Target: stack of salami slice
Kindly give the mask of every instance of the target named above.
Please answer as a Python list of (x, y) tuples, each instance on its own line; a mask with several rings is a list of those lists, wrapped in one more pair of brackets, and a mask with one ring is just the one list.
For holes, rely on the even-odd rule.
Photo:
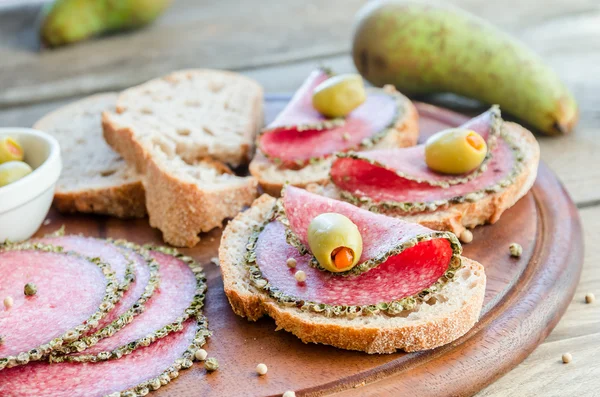
[[(202, 310), (206, 287), (203, 270), (192, 259), (167, 248), (143, 247), (124, 241), (109, 241), (79, 236), (53, 236), (22, 244), (0, 246), (0, 297), (6, 301), (0, 310), (0, 396), (142, 396), (165, 385), (178, 376), (179, 371), (190, 367), (196, 351), (203, 345), (210, 334)], [(24, 292), (25, 284), (31, 284), (38, 290), (33, 294)]]

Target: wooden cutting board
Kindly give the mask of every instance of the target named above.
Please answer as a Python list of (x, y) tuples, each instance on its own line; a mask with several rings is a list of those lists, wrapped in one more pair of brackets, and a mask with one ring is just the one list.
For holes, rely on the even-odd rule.
[[(194, 248), (181, 250), (204, 264), (208, 279), (206, 312), (213, 335), (205, 348), (220, 361), (220, 369), (208, 375), (201, 364), (195, 364), (190, 370), (182, 371), (178, 379), (156, 392), (156, 396), (259, 396), (280, 395), (287, 390), (295, 390), (297, 396), (318, 396), (338, 393), (343, 396), (382, 395), (378, 390), (395, 391), (392, 395), (435, 396), (455, 396), (472, 395), (520, 363), (552, 330), (566, 309), (573, 296), (581, 271), (583, 252), (582, 232), (577, 211), (568, 195), (551, 171), (541, 163), (537, 180), (531, 192), (505, 213), (497, 224), (475, 228), (473, 243), (464, 246), (464, 255), (484, 264), (488, 280), (483, 312), (479, 323), (466, 335), (453, 343), (430, 351), (410, 354), (372, 355), (313, 344), (306, 345), (289, 333), (275, 330), (275, 323), (269, 317), (253, 323), (234, 315), (223, 292), (219, 269), (211, 260), (217, 253), (221, 230), (214, 230), (202, 236), (202, 241)], [(49, 223), (37, 233), (42, 236), (65, 224), (67, 233), (82, 233), (89, 236), (123, 238), (139, 243), (162, 243), (160, 232), (149, 227), (147, 220), (120, 220), (113, 218), (77, 215), (65, 216), (51, 210)], [(423, 103), (418, 105), (420, 115), (421, 139), (440, 129), (461, 124), (468, 117)], [(288, 101), (289, 96), (271, 96), (266, 101), (266, 119), (271, 120)], [(519, 259), (510, 257), (508, 247), (513, 241), (523, 245), (523, 254)], [(262, 362), (268, 365), (268, 374), (260, 378), (255, 372), (256, 365)]]

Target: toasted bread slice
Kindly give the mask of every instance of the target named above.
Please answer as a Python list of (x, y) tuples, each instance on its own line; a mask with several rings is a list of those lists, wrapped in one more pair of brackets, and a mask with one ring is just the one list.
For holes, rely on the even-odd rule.
[[(275, 197), (279, 197), (283, 186), (286, 182), (299, 187), (305, 187), (310, 184), (326, 184), (329, 179), (329, 172), (334, 157), (328, 158), (296, 170), (282, 168), (269, 160), (258, 150), (249, 167), (250, 173), (257, 178), (264, 192)], [(400, 96), (401, 115), (386, 136), (370, 149), (375, 149), (412, 146), (416, 144), (419, 135), (418, 122), (418, 112), (410, 100), (397, 92), (394, 93)]]
[(143, 181), (146, 192), (146, 205), (151, 225), (161, 230), (165, 241), (176, 246), (194, 246), (199, 240), (198, 234), (222, 225), (224, 219), (235, 216), (244, 206), (249, 205), (256, 196), (257, 182), (253, 177), (236, 177), (223, 162), (237, 165), (248, 161), (254, 136), (262, 122), (262, 88), (252, 80), (234, 73), (208, 70), (179, 71), (125, 91), (118, 96), (116, 112), (104, 112), (102, 120), (105, 140), (143, 175)]
[[(505, 133), (510, 137), (511, 141), (520, 148), (524, 156), (524, 164), (523, 169), (514, 182), (504, 189), (494, 193), (488, 193), (478, 200), (473, 202), (466, 201), (459, 203), (451, 203), (432, 212), (424, 212), (411, 214), (392, 209), (378, 211), (387, 215), (401, 218), (406, 221), (418, 223), (435, 230), (444, 230), (451, 231), (459, 236), (464, 230), (484, 224), (497, 222), (504, 211), (511, 207), (530, 190), (536, 179), (540, 156), (539, 145), (531, 132), (516, 123), (505, 122), (503, 128)], [(306, 190), (333, 198), (340, 199), (340, 192), (334, 184), (330, 182), (324, 185), (310, 184)]]
[(397, 350), (413, 351), (429, 349), (446, 344), (465, 334), (478, 320), (485, 292), (486, 279), (483, 266), (474, 261), (463, 258), (464, 267), (459, 270), (454, 280), (445, 286), (425, 303), (420, 303), (414, 310), (402, 312), (399, 316), (378, 315), (349, 318), (326, 317), (321, 314), (303, 311), (295, 307), (288, 307), (280, 305), (250, 283), (245, 263), (246, 247), (255, 226), (263, 223), (273, 207), (275, 199), (264, 194), (254, 202), (250, 209), (240, 214), (228, 224), (223, 234), (219, 251), (219, 258), (225, 292), (235, 313), (254, 321), (266, 314), (274, 319), (278, 329), (284, 329), (298, 336), (303, 342), (322, 343), (346, 349), (364, 351), (368, 353), (391, 353)]
[(61, 212), (80, 212), (110, 215), (123, 218), (142, 217), (146, 214), (144, 191), (140, 176), (133, 166), (127, 165), (123, 158), (110, 148), (104, 140), (102, 134), (101, 115), (103, 111), (114, 110), (117, 97), (117, 93), (105, 93), (91, 96), (58, 109), (45, 116), (34, 124), (34, 128), (47, 132), (59, 140), (63, 164), (63, 169), (56, 188), (53, 205)]

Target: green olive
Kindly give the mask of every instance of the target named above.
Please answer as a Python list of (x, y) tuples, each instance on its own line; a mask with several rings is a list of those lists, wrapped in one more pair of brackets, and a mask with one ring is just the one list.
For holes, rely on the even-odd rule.
[(27, 163), (20, 161), (11, 161), (0, 164), (0, 187), (7, 185), (14, 182), (31, 173), (32, 169)]
[(24, 156), (23, 148), (13, 138), (9, 137), (0, 138), (0, 164), (11, 161), (22, 161)]
[(425, 159), (429, 168), (435, 171), (446, 174), (463, 174), (473, 171), (481, 165), (487, 153), (487, 145), (485, 141), (479, 134), (474, 131), (466, 129), (455, 128), (441, 131), (435, 134), (428, 139), (425, 146)]
[(332, 272), (340, 272), (349, 270), (357, 264), (362, 254), (362, 238), (357, 226), (347, 217), (338, 213), (324, 213), (315, 217), (309, 225), (308, 232), (308, 243), (312, 253), (323, 268)]
[(312, 102), (315, 109), (325, 116), (331, 118), (345, 117), (366, 100), (366, 94), (362, 77), (357, 74), (344, 74), (332, 77), (324, 81), (315, 88), (312, 99)]

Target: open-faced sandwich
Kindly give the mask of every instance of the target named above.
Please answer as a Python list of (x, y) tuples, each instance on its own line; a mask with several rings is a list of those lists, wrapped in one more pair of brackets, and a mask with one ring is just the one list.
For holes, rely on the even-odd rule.
[(329, 183), (325, 185), (312, 184), (306, 188), (312, 192), (347, 201), (368, 210), (393, 216), (437, 230), (449, 230), (460, 236), (465, 230), (487, 222), (495, 223), (505, 210), (509, 208), (528, 192), (536, 178), (539, 161), (539, 146), (532, 133), (517, 124), (503, 121), (498, 107), (494, 106), (486, 112), (457, 128), (441, 131), (429, 138), (425, 144), (412, 147), (359, 152), (339, 153), (332, 164)]
[(225, 292), (235, 313), (251, 320), (256, 320), (266, 314), (274, 318), (278, 328), (291, 332), (305, 342), (319, 343), (370, 353), (390, 353), (399, 349), (410, 351), (429, 349), (451, 342), (466, 333), (478, 320), (484, 296), (486, 278), (482, 264), (461, 256), (461, 246), (455, 235), (449, 232), (437, 232), (420, 225), (368, 211), (344, 202), (311, 193), (302, 189), (291, 186), (284, 188), (281, 200), (264, 194), (254, 202), (250, 209), (238, 215), (225, 229), (219, 250), (219, 256)]
[(352, 150), (369, 150), (378, 148), (414, 146), (418, 137), (418, 115), (412, 103), (391, 86), (365, 89), (361, 77), (357, 75), (334, 75), (324, 68), (313, 71), (278, 117), (263, 130), (257, 140), (257, 153), (250, 165), (250, 173), (257, 178), (264, 191), (278, 197), (284, 184), (288, 182), (295, 186), (303, 187), (310, 183), (326, 183), (334, 153)]

